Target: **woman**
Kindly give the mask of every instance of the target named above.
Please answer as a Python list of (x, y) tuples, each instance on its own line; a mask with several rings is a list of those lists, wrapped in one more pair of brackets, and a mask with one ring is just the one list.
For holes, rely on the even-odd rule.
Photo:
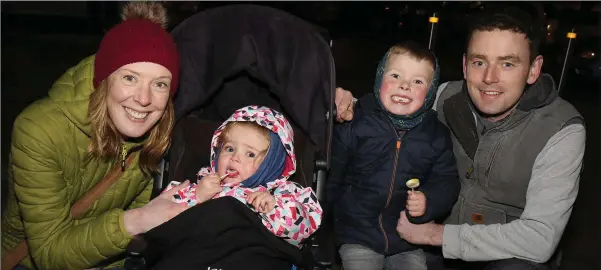
[[(54, 84), (47, 97), (32, 104), (17, 117), (12, 134), (8, 204), (2, 220), (2, 252), (3, 257), (26, 239), (28, 256), (19, 263), (26, 268), (51, 269), (81, 269), (106, 265), (124, 250), (132, 237), (150, 230), (187, 209), (169, 200), (171, 194), (164, 194), (149, 202), (152, 186), (152, 176), (161, 157), (169, 146), (173, 119), (172, 97), (177, 89), (179, 70), (179, 56), (172, 37), (163, 28), (166, 24), (165, 10), (158, 4), (130, 3), (123, 8), (123, 21), (106, 33), (95, 56), (90, 56), (68, 71)], [(73, 218), (72, 205), (105, 177), (116, 164), (121, 164), (121, 176), (80, 216)], [(125, 162), (129, 156), (133, 156), (130, 164)]]
[[(172, 97), (177, 89), (179, 70), (178, 53), (171, 37), (160, 25), (165, 25), (165, 11), (157, 4), (134, 3), (126, 6), (123, 14), (124, 21), (107, 32), (96, 55), (87, 58), (64, 74), (49, 91), (49, 96), (30, 105), (16, 119), (12, 135), (8, 204), (2, 220), (2, 256), (10, 254), (27, 239), (25, 252), (29, 255), (19, 262), (26, 268), (51, 269), (81, 269), (106, 265), (122, 253), (133, 236), (150, 230), (185, 210), (185, 206), (171, 202), (172, 193), (167, 192), (149, 202), (152, 185), (151, 179), (158, 162), (169, 145), (173, 119)], [(116, 164), (123, 169), (121, 176), (80, 215), (73, 215), (73, 205), (105, 178)], [(338, 116), (344, 118), (348, 112), (341, 114), (347, 108), (352, 109), (350, 93), (337, 89), (336, 101), (339, 111)], [(124, 162), (132, 156), (133, 163)], [(185, 187), (185, 183), (172, 192)]]

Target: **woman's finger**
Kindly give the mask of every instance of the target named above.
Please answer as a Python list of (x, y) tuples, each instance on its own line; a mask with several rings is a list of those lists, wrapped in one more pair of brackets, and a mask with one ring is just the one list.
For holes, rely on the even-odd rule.
[(184, 182), (169, 190), (161, 194), (160, 196), (165, 197), (171, 197), (177, 193), (180, 190), (189, 186), (190, 185), (190, 181), (189, 180), (185, 180)]

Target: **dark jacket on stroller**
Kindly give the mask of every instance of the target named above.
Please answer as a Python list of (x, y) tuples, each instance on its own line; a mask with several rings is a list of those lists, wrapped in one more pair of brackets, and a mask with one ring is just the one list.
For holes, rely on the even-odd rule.
[(427, 199), (425, 215), (416, 218), (408, 217), (412, 223), (422, 223), (443, 218), (449, 213), (458, 195), (459, 185), (456, 164), (448, 129), (438, 120), (435, 111), (430, 110), (419, 125), (399, 136), (372, 93), (358, 100), (354, 121), (336, 126), (333, 139), (332, 167), (327, 184), (328, 188), (328, 205), (333, 208), (338, 239), (342, 244), (360, 244), (386, 256), (419, 248), (398, 237), (396, 225), (407, 199), (406, 181), (413, 178), (420, 179), (420, 190), (426, 194)]

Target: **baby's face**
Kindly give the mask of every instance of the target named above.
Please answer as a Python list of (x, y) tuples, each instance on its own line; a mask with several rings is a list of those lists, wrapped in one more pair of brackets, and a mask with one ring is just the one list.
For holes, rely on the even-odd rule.
[(426, 60), (417, 60), (408, 55), (401, 55), (397, 54), (390, 57), (387, 63), (386, 69), (383, 75), (380, 91), (380, 98), (386, 110), (396, 115), (408, 115), (417, 111), (424, 103), (426, 95), (432, 82), (434, 70), (433, 64)]
[(264, 158), (269, 146), (269, 141), (265, 136), (255, 129), (243, 126), (235, 125), (231, 129), (222, 146), (218, 161), (218, 175), (222, 176), (229, 172), (236, 172), (239, 174), (234, 177), (228, 177), (223, 180), (223, 183), (230, 184), (234, 184), (242, 182), (251, 176), (256, 172)]

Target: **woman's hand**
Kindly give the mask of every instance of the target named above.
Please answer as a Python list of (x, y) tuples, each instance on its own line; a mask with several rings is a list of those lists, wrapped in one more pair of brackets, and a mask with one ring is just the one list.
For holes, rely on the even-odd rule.
[(163, 193), (144, 206), (140, 208), (129, 210), (124, 213), (124, 224), (127, 231), (130, 235), (136, 235), (144, 233), (156, 227), (178, 215), (190, 207), (184, 204), (179, 204), (172, 201), (172, 197), (180, 190), (189, 186), (189, 181), (187, 180), (170, 190)]

